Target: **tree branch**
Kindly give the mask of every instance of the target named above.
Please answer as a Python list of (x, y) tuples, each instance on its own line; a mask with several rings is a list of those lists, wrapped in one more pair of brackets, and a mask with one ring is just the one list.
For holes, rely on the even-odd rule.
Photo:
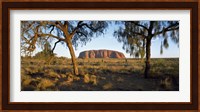
[(27, 26), (29, 27), (25, 29), (23, 29), (24, 31), (22, 32), (25, 32), (29, 30), (35, 23), (36, 22), (33, 22)]
[(50, 21), (46, 22), (50, 25), (56, 26), (58, 28), (62, 31), (63, 31), (63, 29), (60, 25)]
[(52, 25), (53, 28), (50, 30), (50, 35), (54, 29), (55, 26)]
[(60, 21), (56, 21), (56, 23), (57, 23), (62, 27), (63, 26), (61, 22)]
[(133, 22), (130, 22), (138, 26), (142, 27), (147, 30), (149, 29), (145, 26), (141, 24), (139, 24), (135, 22), (131, 21)]
[(65, 32), (64, 30), (64, 32), (67, 38), (69, 35), (69, 29), (68, 31), (69, 26), (69, 22), (68, 21), (64, 21)]
[(162, 31), (154, 33), (153, 36), (154, 36), (164, 33), (162, 32), (166, 32), (176, 30), (180, 28), (178, 27), (173, 28), (169, 27), (167, 30), (167, 28), (162, 30)]
[(38, 36), (43, 37), (47, 36), (55, 38), (61, 41), (63, 41), (65, 40), (61, 38), (51, 34), (38, 34)]
[(138, 32), (131, 32), (131, 33), (142, 36), (146, 38), (146, 37), (148, 37), (143, 34)]
[(88, 36), (82, 32), (76, 31), (78, 33), (86, 37)]
[(81, 24), (83, 21), (79, 21), (76, 27), (72, 32), (71, 34), (70, 32), (70, 35), (74, 35), (77, 31), (78, 29), (82, 27)]
[(178, 27), (179, 23), (177, 22), (173, 24), (168, 26), (168, 27), (163, 29), (163, 30), (159, 32), (156, 32), (152, 35), (155, 36), (161, 34), (161, 33), (170, 31), (179, 29), (179, 25)]
[(58, 43), (62, 41), (60, 40), (58, 40), (58, 41), (54, 43), (54, 46), (52, 50), (51, 51), (52, 55), (53, 53), (53, 52), (57, 44)]

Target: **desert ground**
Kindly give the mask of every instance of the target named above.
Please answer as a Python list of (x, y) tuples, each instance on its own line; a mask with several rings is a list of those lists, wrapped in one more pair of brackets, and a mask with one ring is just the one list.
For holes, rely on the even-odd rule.
[(145, 60), (140, 59), (128, 58), (117, 59), (107, 58), (108, 59), (102, 58), (97, 58), (91, 59), (93, 58), (85, 59), (77, 58), (78, 65), (79, 71), (79, 75), (75, 76), (73, 74), (73, 67), (71, 61), (71, 59), (62, 57), (56, 57), (50, 60), (47, 64), (47, 59), (39, 59), (28, 57), (21, 57), (21, 90), (24, 91), (179, 91), (179, 58), (161, 58), (163, 59), (153, 58), (151, 60), (151, 69), (149, 78), (145, 79), (144, 76)]

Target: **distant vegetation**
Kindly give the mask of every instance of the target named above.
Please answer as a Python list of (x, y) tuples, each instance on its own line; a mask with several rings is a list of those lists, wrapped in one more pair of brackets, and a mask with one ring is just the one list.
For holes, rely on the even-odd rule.
[(62, 57), (61, 58), (55, 57), (47, 64), (45, 60), (37, 58), (22, 57), (21, 66), (21, 90), (24, 91), (68, 91), (66, 90), (75, 91), (88, 91), (92, 90), (101, 91), (108, 91), (106, 90), (114, 91), (154, 91), (171, 90), (175, 90), (175, 91), (179, 90), (179, 62), (178, 58), (162, 59), (152, 59), (150, 77), (151, 78), (145, 79), (143, 74), (145, 68), (145, 64), (143, 60), (137, 59), (107, 59), (103, 58), (89, 59), (77, 59), (79, 72), (79, 76), (73, 75), (73, 64), (71, 63), (71, 59), (69, 59)]

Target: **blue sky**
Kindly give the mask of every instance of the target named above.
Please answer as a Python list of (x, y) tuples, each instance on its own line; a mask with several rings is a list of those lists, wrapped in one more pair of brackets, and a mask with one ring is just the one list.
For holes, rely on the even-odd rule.
[[(125, 55), (126, 58), (130, 58), (134, 56), (130, 56), (130, 54), (126, 53), (125, 50), (122, 49), (123, 43), (119, 43), (115, 37), (113, 36), (113, 32), (118, 29), (118, 27), (111, 25), (110, 26), (108, 30), (107, 30), (105, 34), (101, 36), (95, 37), (89, 42), (85, 45), (81, 46), (80, 44), (77, 48), (77, 50), (73, 49), (75, 50), (76, 57), (78, 57), (79, 53), (86, 50), (95, 50), (104, 49), (113, 50), (121, 52)], [(152, 40), (151, 49), (151, 57), (154, 58), (170, 58), (179, 57), (179, 49), (178, 45), (174, 43), (170, 38), (169, 40), (169, 45), (168, 49), (163, 48), (163, 54), (160, 54), (160, 49), (161, 41), (164, 39), (160, 38), (157, 38)], [(68, 48), (67, 49), (66, 45), (61, 45), (59, 42), (56, 47), (54, 51), (57, 55), (58, 56), (62, 56), (70, 58), (71, 57)], [(35, 53), (41, 50), (42, 49), (37, 49)], [(52, 45), (53, 47), (53, 44)]]
[[(76, 57), (78, 57), (79, 53), (85, 50), (91, 50), (106, 49), (119, 51), (123, 53), (127, 57), (125, 58), (130, 58), (130, 54), (128, 54), (122, 49), (122, 45), (124, 44), (118, 42), (116, 38), (115, 40), (115, 37), (99, 37), (94, 39), (90, 42), (89, 42), (84, 46), (83, 47), (79, 46), (77, 50), (75, 50)], [(154, 58), (166, 58), (175, 57), (179, 57), (179, 49), (176, 43), (175, 45), (174, 42), (170, 41), (169, 44), (169, 48), (167, 49), (164, 48), (164, 51), (162, 55), (160, 53), (160, 39), (157, 39), (152, 41), (151, 52), (151, 57)], [(57, 55), (58, 56), (62, 56), (70, 58), (70, 54), (68, 48), (64, 45), (58, 44), (58, 45), (55, 50), (55, 52)]]

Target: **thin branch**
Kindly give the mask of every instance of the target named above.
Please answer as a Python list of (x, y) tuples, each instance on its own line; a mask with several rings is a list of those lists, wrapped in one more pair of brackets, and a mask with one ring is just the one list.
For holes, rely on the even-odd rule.
[(71, 34), (70, 32), (70, 35), (74, 35), (77, 31), (78, 29), (82, 27), (81, 24), (83, 21), (79, 21), (76, 27), (72, 32)]
[(76, 31), (77, 33), (82, 35), (86, 37), (88, 36), (82, 32)]
[(25, 32), (29, 30), (35, 23), (36, 22), (33, 22), (27, 26), (29, 27), (25, 29), (23, 29), (24, 31), (22, 32)]
[(55, 21), (62, 27), (63, 26), (61, 22), (59, 21)]
[(178, 30), (180, 28), (178, 27), (173, 28), (169, 27), (167, 30), (167, 28), (162, 30), (162, 31), (154, 33), (153, 36), (155, 36), (163, 33), (164, 32), (173, 31), (174, 30)]
[(147, 30), (149, 29), (145, 26), (141, 24), (139, 24), (135, 22), (130, 22), (138, 26), (142, 27)]
[(60, 25), (53, 22), (48, 21), (47, 23), (50, 25), (53, 25), (60, 29), (62, 32), (63, 30), (63, 29)]
[(59, 41), (55, 42), (53, 49), (51, 51), (52, 55), (53, 53), (53, 52), (57, 44), (57, 43), (61, 42), (61, 40), (57, 40)]
[(29, 41), (27, 38), (23, 36), (22, 37), (26, 42), (26, 43), (30, 44), (30, 40), (34, 39), (33, 38), (33, 36)]
[(38, 36), (43, 37), (47, 36), (55, 38), (59, 40), (63, 41), (65, 40), (61, 38), (51, 34), (38, 34)]
[(50, 31), (50, 35), (54, 29), (55, 26), (52, 25), (51, 27), (53, 27)]
[(131, 32), (131, 33), (139, 35), (146, 38), (147, 36), (141, 33), (137, 32)]
[(167, 27), (166, 29), (168, 29), (176, 26), (180, 24), (177, 22)]

